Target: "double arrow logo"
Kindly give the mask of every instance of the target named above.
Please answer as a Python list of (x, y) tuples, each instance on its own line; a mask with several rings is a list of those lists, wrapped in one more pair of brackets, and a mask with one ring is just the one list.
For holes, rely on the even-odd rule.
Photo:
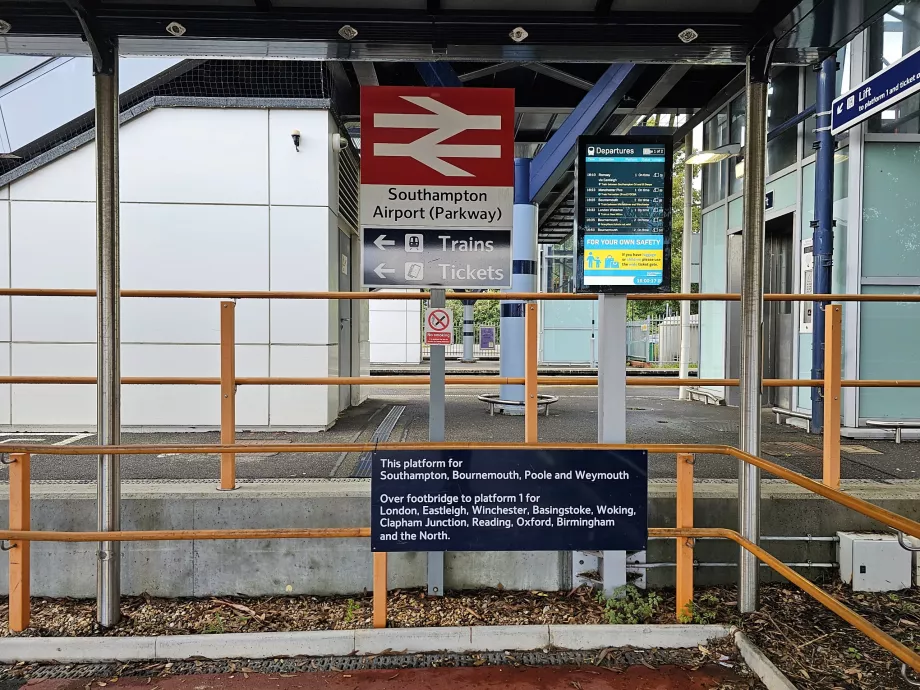
[(410, 143), (374, 143), (374, 156), (410, 157), (441, 174), (450, 177), (472, 177), (471, 173), (444, 160), (444, 158), (501, 158), (501, 145), (447, 144), (441, 143), (465, 130), (501, 130), (501, 115), (471, 115), (457, 110), (430, 97), (422, 96), (402, 96), (401, 98), (422, 108), (431, 114), (374, 113), (374, 128), (419, 129), (434, 130)]

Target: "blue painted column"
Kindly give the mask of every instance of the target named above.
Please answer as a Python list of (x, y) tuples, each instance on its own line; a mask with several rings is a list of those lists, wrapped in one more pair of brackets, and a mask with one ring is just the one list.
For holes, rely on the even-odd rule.
[[(815, 294), (827, 294), (832, 292), (832, 275), (834, 232), (833, 206), (835, 141), (830, 132), (831, 110), (835, 92), (837, 63), (833, 54), (822, 62), (817, 77), (818, 81), (816, 97), (816, 142), (817, 150), (815, 172), (815, 219), (811, 224), (814, 229), (813, 241), (814, 263), (813, 288)], [(811, 378), (821, 380), (824, 376), (825, 346), (825, 302), (814, 302), (813, 314), (812, 363)], [(820, 434), (823, 430), (824, 405), (823, 388), (812, 388), (811, 433)]]
[[(512, 235), (512, 281), (511, 292), (537, 292), (537, 257), (538, 207), (530, 201), (530, 158), (516, 158), (515, 163), (513, 220)], [(504, 377), (523, 377), (525, 373), (525, 346), (524, 303), (520, 301), (502, 301), (500, 316), (500, 375)], [(521, 402), (521, 407), (501, 409), (504, 414), (523, 414), (524, 385), (501, 385), (500, 390), (500, 399)]]

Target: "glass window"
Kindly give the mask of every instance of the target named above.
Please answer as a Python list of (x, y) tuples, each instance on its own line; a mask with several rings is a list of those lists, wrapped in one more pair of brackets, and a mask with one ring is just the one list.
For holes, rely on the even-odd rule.
[[(767, 131), (769, 132), (793, 117), (798, 113), (798, 83), (799, 69), (794, 66), (774, 69), (768, 89), (767, 116)], [(797, 127), (791, 127), (767, 143), (767, 166), (768, 174), (773, 174), (795, 163), (797, 143)]]
[(554, 245), (545, 245), (543, 251), (543, 262), (544, 292), (574, 292), (574, 243), (573, 236), (569, 235), (565, 240)]
[[(743, 94), (730, 103), (730, 123), (729, 127), (730, 133), (730, 143), (737, 143), (743, 146), (745, 142), (746, 99)], [(729, 169), (728, 173), (729, 185), (729, 195), (733, 195), (742, 191), (743, 181), (743, 172), (740, 178), (736, 173), (736, 167), (739, 162), (739, 158), (729, 159)]]
[[(920, 47), (920, 0), (909, 0), (893, 7), (882, 19), (871, 26), (869, 32), (869, 55), (868, 74), (874, 74), (895, 62), (915, 48)], [(914, 94), (869, 119), (869, 131), (877, 133), (920, 133), (920, 94)]]
[[(726, 188), (728, 161), (703, 165), (702, 172), (703, 206), (708, 206), (724, 199), (726, 195)], [(704, 124), (703, 129), (703, 150), (712, 150), (728, 143), (728, 110), (724, 109)]]

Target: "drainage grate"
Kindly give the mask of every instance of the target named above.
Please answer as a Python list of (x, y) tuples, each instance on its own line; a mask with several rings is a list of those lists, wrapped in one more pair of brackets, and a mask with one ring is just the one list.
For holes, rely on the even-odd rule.
[[(369, 442), (372, 443), (379, 443), (386, 442), (394, 429), (406, 407), (401, 405), (397, 405), (392, 407), (373, 434)], [(351, 476), (354, 478), (369, 478), (371, 475), (371, 452), (365, 452), (359, 460)]]
[[(407, 668), (458, 667), (491, 665), (559, 666), (594, 666), (601, 650), (583, 651), (548, 650), (544, 651), (464, 653), (388, 654), (366, 656), (346, 656), (313, 658), (303, 657), (256, 660), (215, 660), (201, 659), (172, 662), (167, 666), (166, 662), (137, 662), (133, 663), (8, 666), (0, 666), (0, 688), (4, 681), (15, 679), (41, 679), (172, 676), (238, 673), (245, 668), (247, 673), (266, 674), (402, 669)], [(698, 660), (699, 655), (696, 649), (657, 649), (641, 650), (625, 648), (605, 650), (604, 665), (619, 667), (642, 664), (651, 667), (668, 664), (689, 665)]]

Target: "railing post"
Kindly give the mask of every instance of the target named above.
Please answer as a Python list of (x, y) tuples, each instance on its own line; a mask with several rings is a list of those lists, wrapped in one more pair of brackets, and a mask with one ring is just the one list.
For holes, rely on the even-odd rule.
[(825, 312), (824, 379), (823, 396), (824, 400), (823, 459), (823, 483), (831, 488), (840, 489), (840, 427), (842, 346), (842, 305), (826, 305)]
[[(9, 543), (9, 627), (12, 632), (22, 632), (30, 626), (30, 541), (14, 540)], [(10, 454), (9, 477), (9, 528), (13, 531), (26, 531), (30, 529), (30, 455), (26, 453)]]
[[(235, 362), (235, 302), (222, 300), (220, 314), (220, 375), (221, 383), (220, 390), (221, 396), (220, 441), (222, 445), (230, 445), (235, 443), (235, 397), (236, 385)], [(221, 453), (220, 490), (234, 490), (236, 486), (236, 453)]]
[(373, 628), (385, 628), (387, 621), (387, 552), (374, 552), (373, 557)]
[[(693, 590), (694, 542), (692, 538), (679, 537), (676, 541), (676, 616), (679, 622), (692, 615)], [(676, 527), (680, 529), (694, 527), (693, 505), (694, 454), (677, 454), (677, 463)]]
[(536, 443), (538, 439), (538, 387), (537, 383), (538, 371), (538, 333), (537, 304), (533, 302), (525, 304), (525, 443)]

